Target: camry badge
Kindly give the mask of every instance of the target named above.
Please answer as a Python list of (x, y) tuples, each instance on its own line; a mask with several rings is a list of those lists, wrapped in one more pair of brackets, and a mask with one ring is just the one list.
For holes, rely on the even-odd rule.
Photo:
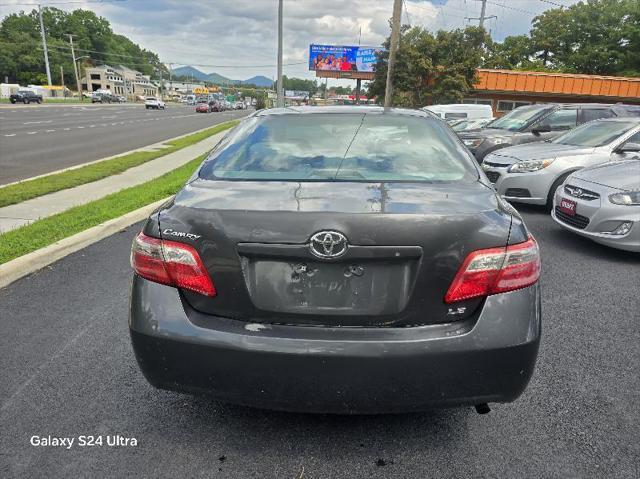
[(347, 238), (341, 233), (336, 231), (322, 231), (313, 235), (310, 239), (309, 247), (312, 254), (320, 258), (327, 259), (331, 259), (339, 257), (346, 253), (348, 246)]

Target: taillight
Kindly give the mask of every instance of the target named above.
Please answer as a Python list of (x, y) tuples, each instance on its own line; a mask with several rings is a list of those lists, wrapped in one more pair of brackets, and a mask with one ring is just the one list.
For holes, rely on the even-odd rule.
[(178, 242), (162, 240), (150, 237), (141, 232), (134, 239), (131, 252), (131, 266), (138, 275), (148, 280), (179, 288), (187, 289), (208, 296), (216, 296), (216, 290), (197, 252), (192, 246)]
[(474, 251), (468, 255), (456, 275), (445, 296), (444, 301), (448, 303), (520, 289), (532, 285), (539, 279), (541, 266), (538, 245), (531, 236), (528, 241), (503, 248), (493, 248)]

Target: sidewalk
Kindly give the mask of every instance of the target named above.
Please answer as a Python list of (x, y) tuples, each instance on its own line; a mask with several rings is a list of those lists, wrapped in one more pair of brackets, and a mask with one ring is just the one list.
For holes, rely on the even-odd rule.
[(137, 185), (158, 177), (177, 168), (211, 150), (227, 131), (224, 131), (195, 144), (135, 167), (129, 169), (121, 173), (100, 180), (35, 198), (21, 203), (0, 208), (0, 234), (19, 227), (39, 219), (59, 213), (73, 207), (93, 201), (126, 188)]

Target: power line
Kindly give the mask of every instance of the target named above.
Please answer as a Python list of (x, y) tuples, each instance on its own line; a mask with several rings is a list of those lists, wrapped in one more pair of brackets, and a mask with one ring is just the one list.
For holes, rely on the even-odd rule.
[(128, 0), (83, 0), (85, 1), (77, 0), (66, 0), (64, 1), (55, 1), (43, 3), (44, 2), (26, 2), (10, 3), (6, 3), (0, 4), (0, 6), (26, 6), (30, 5), (37, 6), (41, 5), (41, 6), (45, 7), (49, 5), (56, 5), (75, 4), (98, 3), (118, 3), (123, 2)]
[(529, 11), (527, 10), (516, 7), (513, 7), (504, 3), (499, 3), (488, 0), (486, 0), (486, 3), (504, 8), (515, 11), (528, 14), (531, 15), (538, 15), (538, 13)]
[[(185, 63), (173, 60), (161, 62), (164, 63), (171, 63), (179, 65), (186, 65), (216, 68), (266, 68), (275, 67), (278, 65), (272, 64), (248, 65), (225, 65), (209, 64), (189, 63)], [(93, 53), (99, 55), (124, 57), (126, 58), (139, 59), (145, 55), (143, 54), (138, 56), (96, 51), (87, 49), (75, 48), (76, 51), (86, 53)], [(283, 66), (307, 65), (308, 61), (300, 61), (298, 62), (284, 63)], [(54, 49), (68, 51), (68, 47), (57, 45), (49, 45), (49, 49)], [(24, 42), (12, 42), (0, 41), (0, 43), (20, 45), (24, 44)]]
[(566, 5), (560, 4), (550, 0), (539, 0), (543, 3), (544, 3), (550, 4), (561, 8), (566, 8)]

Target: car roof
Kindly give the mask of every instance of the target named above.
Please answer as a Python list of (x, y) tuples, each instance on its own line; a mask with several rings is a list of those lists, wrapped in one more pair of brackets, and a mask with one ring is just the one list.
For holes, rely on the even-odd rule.
[(636, 117), (630, 116), (632, 117), (618, 117), (604, 118), (593, 120), (588, 123), (597, 122), (622, 122), (629, 123), (629, 122), (633, 123), (640, 124), (640, 117)]
[(385, 109), (385, 107), (373, 106), (345, 105), (343, 106), (297, 106), (260, 110), (254, 114), (259, 117), (266, 116), (279, 115), (318, 114), (385, 114), (431, 118), (439, 118), (432, 113), (414, 109), (394, 108)]

